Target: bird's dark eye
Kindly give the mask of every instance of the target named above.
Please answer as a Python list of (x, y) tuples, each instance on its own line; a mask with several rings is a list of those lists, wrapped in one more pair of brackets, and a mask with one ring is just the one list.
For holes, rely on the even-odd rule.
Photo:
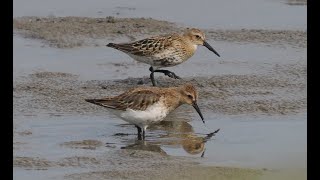
[(198, 39), (202, 38), (198, 35), (196, 35), (196, 38)]
[(192, 95), (188, 95), (188, 98), (193, 99), (193, 96)]

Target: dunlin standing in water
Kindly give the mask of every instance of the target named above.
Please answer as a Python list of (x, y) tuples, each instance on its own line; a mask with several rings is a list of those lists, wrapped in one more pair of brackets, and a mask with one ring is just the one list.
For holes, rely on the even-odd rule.
[(106, 46), (114, 48), (121, 51), (125, 53), (137, 61), (145, 63), (152, 66), (148, 69), (151, 71), (150, 78), (152, 82), (153, 86), (156, 86), (156, 82), (154, 79), (154, 72), (160, 72), (172, 78), (179, 79), (181, 78), (171, 71), (161, 69), (159, 68), (175, 66), (182, 63), (192, 57), (196, 50), (198, 45), (202, 45), (206, 47), (220, 57), (220, 55), (207, 43), (205, 39), (205, 35), (202, 31), (198, 29), (192, 28), (193, 29), (188, 29), (182, 34), (172, 34), (153, 37), (137, 41), (130, 43), (122, 43), (118, 44), (112, 43), (107, 44)]
[(125, 121), (135, 125), (138, 130), (138, 140), (145, 139), (145, 133), (146, 129), (150, 124), (158, 122), (163, 120), (167, 115), (178, 107), (183, 104), (188, 104), (193, 106), (200, 116), (204, 124), (203, 116), (197, 104), (198, 96), (197, 92), (194, 86), (190, 84), (187, 84), (182, 86), (176, 87), (163, 88), (157, 87), (140, 87), (131, 89), (117, 96), (113, 97), (108, 97), (100, 99), (86, 99), (86, 101), (97, 105), (105, 107), (112, 111), (116, 115)]

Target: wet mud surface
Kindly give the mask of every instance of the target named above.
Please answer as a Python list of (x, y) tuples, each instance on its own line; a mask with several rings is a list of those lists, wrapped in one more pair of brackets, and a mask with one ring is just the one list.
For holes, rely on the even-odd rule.
[[(157, 20), (149, 18), (117, 18), (112, 16), (104, 18), (72, 17), (22, 17), (13, 19), (13, 27), (16, 32), (22, 34), (26, 37), (44, 40), (45, 43), (58, 48), (69, 48), (83, 46), (105, 46), (107, 42), (112, 41), (116, 38), (123, 38), (127, 41), (133, 41), (145, 37), (176, 32), (181, 33), (181, 31), (187, 27), (179, 26), (171, 22)], [(307, 43), (307, 31), (289, 30), (267, 30), (251, 29), (229, 30), (224, 30), (204, 29), (208, 40), (239, 42), (262, 43), (271, 43), (275, 45), (284, 43), (297, 47), (306, 47)]]
[[(252, 169), (210, 166), (206, 167), (192, 161), (195, 159), (170, 156), (160, 147), (165, 146), (180, 146), (190, 154), (196, 154), (200, 159), (200, 154), (204, 152), (204, 142), (201, 136), (193, 134), (192, 128), (189, 123), (175, 124), (164, 121), (162, 125), (149, 127), (149, 132), (156, 133), (160, 130), (173, 133), (168, 135), (156, 135), (161, 139), (170, 139), (170, 141), (162, 140), (152, 140), (150, 144), (143, 144), (129, 141), (127, 146), (120, 148), (112, 143), (108, 144), (98, 139), (88, 139), (77, 141), (68, 141), (60, 143), (61, 148), (73, 149), (82, 149), (87, 151), (108, 150), (107, 154), (87, 155), (75, 155), (51, 161), (44, 158), (15, 156), (13, 166), (28, 170), (46, 170), (70, 167), (75, 168), (79, 172), (69, 173), (62, 173), (64, 179), (140, 179), (152, 176), (156, 179), (192, 179), (196, 177), (202, 179), (256, 179), (263, 178), (266, 173), (276, 176), (272, 172), (256, 169)], [(192, 83), (198, 88), (200, 96), (199, 105), (203, 113), (215, 113), (225, 115), (237, 115), (254, 116), (265, 115), (269, 116), (280, 115), (292, 115), (306, 111), (306, 66), (294, 64), (274, 67), (270, 70), (270, 74), (242, 75), (227, 75), (207, 77), (195, 77), (176, 80), (161, 76), (156, 77), (161, 86), (167, 87), (172, 85), (177, 86), (187, 82)], [(151, 82), (148, 77), (113, 80), (95, 80), (83, 81), (76, 75), (66, 73), (50, 72), (36, 72), (20, 79), (14, 85), (14, 114), (18, 117), (14, 124), (18, 123), (27, 116), (35, 116), (39, 113), (46, 113), (53, 117), (61, 117), (72, 114), (83, 115), (89, 115), (106, 114), (106, 109), (84, 102), (84, 98), (95, 98), (114, 95), (136, 86), (150, 86)], [(32, 130), (16, 131), (14, 149), (22, 150), (25, 145), (21, 143), (19, 136), (32, 136)], [(305, 177), (304, 172), (295, 177)], [(189, 107), (181, 107), (182, 111)], [(90, 169), (88, 172), (81, 169)], [(131, 133), (135, 130), (131, 127)], [(182, 129), (177, 130), (181, 125)]]
[[(290, 176), (283, 177), (268, 169), (207, 166), (198, 162), (210, 152), (205, 152), (205, 144), (215, 141), (232, 145), (246, 144), (245, 135), (241, 136), (245, 141), (237, 141), (237, 135), (229, 132), (230, 137), (234, 136), (235, 141), (223, 142), (223, 136), (206, 140), (204, 133), (193, 126), (191, 119), (192, 109), (186, 106), (180, 107), (177, 113), (169, 116), (167, 120), (150, 127), (147, 135), (148, 141), (142, 143), (135, 140), (135, 129), (130, 125), (122, 123), (107, 113), (106, 109), (87, 103), (84, 99), (117, 95), (129, 88), (140, 86), (150, 86), (151, 82), (144, 72), (138, 77), (130, 77), (129, 72), (125, 78), (106, 78), (106, 80), (84, 80), (79, 74), (62, 71), (51, 71), (32, 69), (26, 74), (17, 76), (13, 81), (14, 139), (13, 143), (14, 155), (13, 164), (17, 178), (38, 179), (48, 178), (69, 179), (143, 179), (151, 176), (155, 179), (290, 179), (302, 179), (306, 177), (305, 171), (289, 172)], [(188, 82), (194, 84), (199, 92), (199, 106), (202, 112), (208, 116), (223, 118), (243, 116), (248, 125), (252, 123), (248, 119), (262, 116), (271, 121), (276, 121), (273, 117), (284, 117), (286, 124), (292, 116), (306, 118), (300, 113), (306, 113), (307, 101), (307, 77), (306, 56), (294, 62), (283, 59), (282, 63), (260, 64), (261, 70), (256, 73), (230, 74), (226, 73), (206, 76), (190, 76), (177, 80), (157, 74), (156, 79), (160, 86), (167, 87), (181, 85)], [(184, 27), (170, 22), (147, 18), (118, 18), (112, 17), (100, 18), (78, 17), (21, 17), (13, 19), (14, 32), (27, 38), (41, 40), (44, 46), (56, 47), (60, 49), (90, 46), (103, 46), (110, 41), (132, 41), (143, 37), (181, 31)], [(204, 29), (209, 40), (245, 44), (263, 44), (269, 46), (288, 46), (301, 50), (306, 50), (307, 36), (306, 31), (290, 30), (278, 30), (250, 29), (228, 30)], [(101, 67), (107, 66), (119, 73), (140, 67), (139, 63), (107, 62), (96, 66)], [(171, 156), (180, 148), (190, 156)], [(229, 133), (222, 128), (221, 133)], [(238, 64), (230, 59), (229, 63)], [(186, 69), (193, 69), (190, 64)], [(249, 129), (243, 129), (244, 134)]]
[[(203, 111), (234, 115), (239, 114), (262, 113), (271, 115), (274, 114), (282, 114), (297, 113), (306, 109), (306, 66), (295, 64), (293, 65), (279, 65), (270, 70), (270, 74), (234, 75), (229, 75), (206, 77), (200, 77), (184, 78), (180, 80), (172, 79), (161, 75), (156, 78), (158, 82), (162, 87), (177, 86), (187, 83), (192, 83), (199, 89), (199, 105)], [(150, 86), (151, 84), (149, 77), (102, 81), (98, 80), (82, 81), (78, 79), (76, 75), (64, 73), (44, 72), (38, 72), (23, 78), (22, 83), (14, 84), (14, 111), (18, 113), (38, 110), (43, 111), (47, 110), (58, 112), (94, 113), (106, 111), (98, 106), (92, 106), (83, 100), (87, 98), (95, 98), (116, 95), (124, 91), (129, 88), (140, 86)]]
[[(151, 176), (155, 179), (192, 179), (196, 177), (203, 179), (244, 179), (255, 179), (261, 176), (263, 171), (261, 170), (242, 169), (238, 168), (210, 167), (200, 167), (195, 164), (183, 159), (177, 161), (168, 157), (159, 155), (148, 151), (133, 151), (135, 150), (128, 151), (122, 150), (115, 156), (119, 158), (110, 158), (108, 154), (106, 154), (102, 157), (75, 157), (65, 158), (58, 161), (50, 161), (38, 158), (16, 157), (14, 159), (14, 166), (28, 169), (29, 170), (40, 170), (45, 171), (49, 168), (68, 168), (72, 167), (83, 168), (95, 168), (95, 171), (90, 171), (88, 172), (68, 174), (64, 176), (64, 179), (140, 179), (146, 178)], [(152, 162), (145, 163), (150, 160)]]

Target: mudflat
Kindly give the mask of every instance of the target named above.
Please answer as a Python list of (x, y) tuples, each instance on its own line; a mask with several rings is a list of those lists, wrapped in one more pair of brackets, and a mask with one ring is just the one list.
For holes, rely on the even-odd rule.
[[(296, 152), (303, 161), (298, 169), (261, 168), (261, 166), (239, 166), (218, 165), (218, 157), (211, 156), (210, 166), (202, 163), (209, 151), (214, 152), (218, 145), (227, 148), (235, 143), (223, 140), (229, 132), (221, 129), (222, 136), (213, 137), (212, 141), (203, 142), (199, 125), (190, 126), (197, 123), (192, 110), (182, 106), (177, 113), (187, 114), (184, 118), (174, 115), (168, 117), (164, 123), (157, 124), (150, 128), (151, 135), (145, 143), (136, 142), (133, 127), (112, 116), (103, 108), (89, 104), (83, 99), (116, 95), (132, 87), (151, 85), (148, 75), (147, 66), (135, 62), (128, 57), (126, 61), (110, 62), (107, 58), (104, 65), (97, 63), (96, 69), (86, 69), (85, 65), (81, 65), (82, 60), (73, 59), (75, 63), (86, 71), (96, 71), (107, 68), (121, 74), (121, 78), (100, 78), (83, 79), (80, 74), (67, 72), (63, 68), (65, 59), (57, 59), (56, 65), (60, 71), (53, 71), (25, 66), (17, 66), (16, 73), (28, 69), (15, 77), (13, 93), (14, 119), (14, 140), (13, 144), (14, 152), (13, 165), (16, 179), (40, 179), (47, 178), (70, 179), (142, 179), (151, 177), (157, 179), (306, 179), (306, 166), (303, 165), (306, 160), (302, 149)], [(217, 115), (227, 121), (232, 117), (242, 117), (243, 132), (250, 130), (249, 125), (254, 122), (244, 120), (262, 116), (272, 123), (275, 117), (280, 117), (279, 121), (290, 124), (290, 116), (301, 117), (302, 123), (306, 119), (307, 63), (305, 52), (307, 39), (307, 31), (289, 30), (275, 30), (253, 29), (227, 30), (205, 29), (209, 41), (218, 41), (222, 43), (232, 43), (242, 45), (257, 45), (267, 48), (271, 46), (283, 48), (283, 51), (297, 52), (301, 57), (294, 61), (291, 56), (278, 58), (276, 63), (259, 63), (252, 68), (258, 73), (232, 73), (216, 74), (210, 71), (207, 76), (187, 76), (178, 81), (161, 75), (156, 78), (160, 85), (165, 87), (182, 85), (187, 82), (195, 84), (199, 91), (199, 106), (208, 119), (209, 127), (218, 122), (214, 120)], [(109, 41), (131, 41), (148, 36), (181, 31), (185, 27), (179, 26), (174, 23), (150, 18), (118, 18), (112, 17), (100, 18), (78, 17), (20, 17), (13, 19), (14, 37), (23, 39), (40, 40), (43, 47), (36, 47), (36, 50), (56, 51), (56, 48), (66, 50), (71, 53), (79, 48), (102, 47)], [(241, 62), (231, 59), (226, 62), (221, 62), (220, 66), (245, 66), (251, 69), (251, 62)], [(192, 72), (195, 66), (205, 69), (209, 64), (194, 60), (182, 70)], [(189, 156), (175, 156), (176, 149), (183, 149)], [(284, 128), (285, 138), (291, 143), (290, 131)], [(244, 145), (256, 142), (246, 142), (247, 137), (243, 135), (244, 140), (238, 143)], [(48, 63), (44, 54), (37, 62)], [(63, 58), (63, 52), (57, 51), (56, 55)], [(13, 60), (23, 64), (24, 60), (21, 58)], [(134, 78), (127, 70), (136, 71)], [(298, 137), (303, 137), (304, 133), (297, 131)], [(113, 53), (109, 58), (116, 58), (117, 54)], [(92, 59), (97, 58), (99, 54), (93, 54)], [(296, 140), (301, 147), (304, 143)], [(234, 152), (237, 156), (241, 157), (241, 153)], [(239, 160), (240, 164), (249, 160)], [(119, 132), (127, 135), (117, 136)], [(276, 128), (277, 122), (270, 127)], [(199, 157), (204, 151), (204, 157)], [(28, 48), (36, 46), (31, 44)]]

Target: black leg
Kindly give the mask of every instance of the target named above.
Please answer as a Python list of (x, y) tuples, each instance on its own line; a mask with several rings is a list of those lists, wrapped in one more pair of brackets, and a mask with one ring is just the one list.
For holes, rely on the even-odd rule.
[(142, 139), (145, 140), (145, 130), (143, 128), (142, 135)]
[(142, 132), (141, 134), (142, 131), (140, 127), (138, 126), (134, 126), (137, 128), (138, 132), (138, 140), (142, 140)]
[(201, 156), (203, 158), (206, 150), (205, 148)]
[(155, 70), (152, 72), (160, 72), (165, 74), (165, 75), (170, 77), (171, 78), (178, 79), (182, 79), (174, 73), (168, 70)]
[(152, 66), (148, 69), (151, 71), (150, 78), (153, 85), (154, 86), (156, 86), (157, 85), (154, 79), (154, 70)]
[(174, 73), (168, 70), (154, 70), (154, 68), (152, 66), (148, 69), (151, 71), (150, 78), (153, 85), (153, 86), (157, 86), (157, 84), (154, 78), (154, 72), (156, 72), (165, 73), (163, 74), (171, 78), (178, 79), (182, 79)]

